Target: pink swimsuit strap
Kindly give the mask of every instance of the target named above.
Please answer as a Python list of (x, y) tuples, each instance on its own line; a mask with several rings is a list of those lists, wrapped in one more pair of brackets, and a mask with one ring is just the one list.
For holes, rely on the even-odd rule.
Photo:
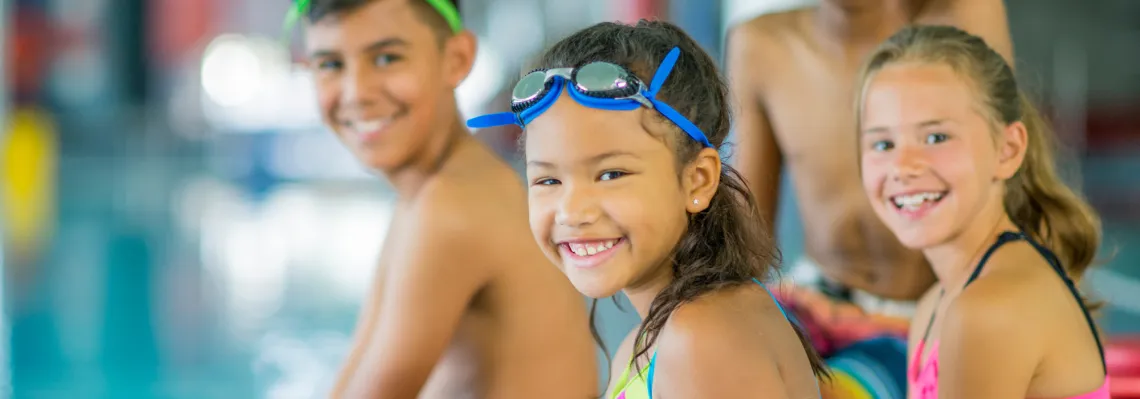
[(922, 362), (922, 354), (924, 351), (926, 341), (923, 340), (918, 342), (915, 355), (911, 362), (911, 365), (908, 371), (908, 377), (910, 385), (917, 396), (915, 399), (936, 399), (937, 395), (939, 362), (938, 361), (938, 342), (934, 341), (927, 358), (925, 362)]

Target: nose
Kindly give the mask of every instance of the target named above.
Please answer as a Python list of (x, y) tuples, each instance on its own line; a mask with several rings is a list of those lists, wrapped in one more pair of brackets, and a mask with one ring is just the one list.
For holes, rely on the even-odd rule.
[(370, 95), (375, 91), (370, 89), (371, 82), (370, 75), (368, 68), (354, 65), (347, 65), (342, 76), (341, 83), (341, 93), (340, 100), (342, 104), (351, 105), (363, 105), (370, 102)]
[(555, 218), (555, 222), (560, 225), (568, 227), (581, 227), (595, 223), (600, 218), (601, 210), (594, 192), (588, 188), (571, 185), (566, 185), (559, 200), (557, 212)]
[(901, 145), (897, 147), (895, 152), (896, 156), (893, 165), (893, 178), (897, 181), (906, 181), (918, 177), (926, 167), (926, 161), (920, 149), (907, 145)]

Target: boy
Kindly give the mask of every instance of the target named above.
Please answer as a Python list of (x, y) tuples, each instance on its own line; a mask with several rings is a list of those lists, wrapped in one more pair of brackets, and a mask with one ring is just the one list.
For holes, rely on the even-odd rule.
[(455, 2), (418, 0), (313, 0), (307, 14), (306, 45), (324, 121), (363, 164), (387, 178), (398, 194), (395, 215), (384, 245), (371, 296), (361, 313), (352, 349), (333, 396), (357, 398), (585, 398), (597, 395), (597, 366), (583, 299), (538, 248), (528, 227), (526, 193), (514, 171), (469, 134), (460, 120), (453, 91), (469, 72), (476, 54), (475, 36), (461, 28)]

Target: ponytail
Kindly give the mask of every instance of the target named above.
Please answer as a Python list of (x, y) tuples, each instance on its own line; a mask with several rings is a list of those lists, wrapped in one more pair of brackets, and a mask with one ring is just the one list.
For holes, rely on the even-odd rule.
[(1015, 224), (1033, 238), (1055, 252), (1069, 276), (1077, 283), (1093, 262), (1101, 241), (1101, 222), (1087, 202), (1060, 180), (1054, 164), (1055, 138), (1049, 126), (1023, 92), (1019, 94), (1021, 120), (1028, 132), (1028, 146), (1023, 163), (1017, 174), (1006, 182), (1005, 209)]

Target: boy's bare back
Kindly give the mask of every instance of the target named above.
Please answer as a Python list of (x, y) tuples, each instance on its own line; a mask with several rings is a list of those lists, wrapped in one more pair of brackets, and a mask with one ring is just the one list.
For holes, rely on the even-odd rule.
[[(390, 388), (389, 381), (401, 386), (420, 386), (414, 381), (425, 381), (420, 398), (562, 398), (583, 399), (597, 396), (597, 365), (584, 301), (562, 273), (548, 261), (535, 244), (527, 223), (526, 193), (514, 172), (488, 149), (472, 138), (461, 139), (435, 175), (409, 200), (397, 206), (396, 215), (387, 236), (373, 295), (365, 308), (358, 332), (371, 347), (357, 349), (352, 356), (361, 358), (360, 367), (344, 374), (358, 377), (343, 385), (345, 397), (395, 397), (375, 390)], [(380, 362), (397, 362), (400, 371), (376, 380), (369, 367)], [(439, 360), (424, 356), (424, 347), (443, 353)], [(434, 348), (425, 341), (446, 345)]]
[(760, 16), (735, 27), (730, 34), (728, 68), (734, 97), (740, 105), (735, 123), (738, 141), (734, 156), (739, 170), (744, 174), (769, 224), (775, 219), (780, 175), (785, 164), (789, 170), (803, 223), (805, 252), (827, 278), (883, 298), (916, 300), (935, 280), (921, 253), (904, 248), (874, 214), (863, 190), (858, 168), (854, 111), (854, 79), (865, 57), (882, 40), (907, 23), (951, 23), (978, 32), (1007, 56), (1011, 53), (1003, 6), (999, 0), (926, 1), (912, 17), (901, 11), (883, 11), (883, 21), (870, 31), (838, 33), (841, 27), (824, 27), (817, 7)]

